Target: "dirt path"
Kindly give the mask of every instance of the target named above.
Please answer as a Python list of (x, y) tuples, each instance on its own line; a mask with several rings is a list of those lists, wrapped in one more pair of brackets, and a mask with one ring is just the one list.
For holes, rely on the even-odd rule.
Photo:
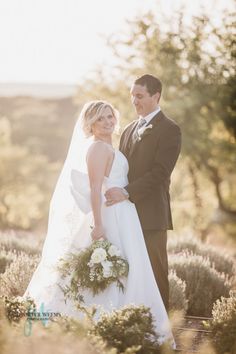
[(211, 332), (204, 327), (204, 322), (208, 322), (211, 321), (211, 318), (202, 317), (186, 316), (183, 322), (180, 326), (177, 326), (173, 328), (175, 338), (177, 345), (177, 351), (181, 354), (186, 354), (197, 353), (199, 347), (209, 336)]

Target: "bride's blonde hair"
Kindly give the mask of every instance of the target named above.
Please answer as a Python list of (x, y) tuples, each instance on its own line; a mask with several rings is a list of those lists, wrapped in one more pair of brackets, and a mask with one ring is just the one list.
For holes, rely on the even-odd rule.
[(83, 107), (79, 117), (81, 124), (81, 126), (87, 138), (88, 137), (92, 135), (92, 126), (98, 119), (106, 108), (110, 108), (112, 112), (112, 113), (116, 119), (116, 132), (118, 131), (119, 127), (119, 112), (109, 103), (105, 101), (102, 101), (99, 100), (95, 101), (91, 101), (86, 103)]

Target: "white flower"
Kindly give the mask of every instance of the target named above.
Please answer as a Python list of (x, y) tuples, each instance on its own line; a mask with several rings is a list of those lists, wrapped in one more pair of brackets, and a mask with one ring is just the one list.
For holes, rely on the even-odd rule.
[(120, 251), (115, 245), (111, 245), (108, 250), (108, 252), (111, 257), (114, 256), (120, 256)]
[(110, 278), (108, 277), (112, 276), (112, 262), (108, 261), (104, 261), (102, 262), (103, 270), (103, 274), (104, 278)]
[(102, 262), (101, 261), (103, 268), (104, 269), (110, 269), (112, 266), (112, 262), (107, 260)]
[(100, 248), (96, 248), (93, 252), (91, 256), (90, 262), (94, 264), (96, 263), (100, 263), (106, 259), (107, 258), (107, 254), (105, 250), (103, 248), (99, 247)]
[(108, 278), (112, 276), (112, 271), (110, 270), (103, 270), (103, 276), (104, 278)]
[(94, 264), (91, 260), (87, 263), (88, 267), (92, 268)]
[(138, 133), (139, 139), (140, 141), (142, 136), (146, 130), (154, 128), (153, 127), (153, 125), (151, 124), (147, 126), (145, 126), (145, 125), (138, 129), (137, 133)]

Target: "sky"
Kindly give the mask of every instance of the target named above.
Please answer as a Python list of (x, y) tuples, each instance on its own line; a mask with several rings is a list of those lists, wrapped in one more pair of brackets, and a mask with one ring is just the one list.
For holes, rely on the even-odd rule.
[(8, 82), (33, 83), (54, 83), (75, 84), (94, 71), (97, 65), (113, 66), (115, 60), (106, 44), (106, 38), (113, 33), (124, 30), (126, 19), (130, 19), (145, 12), (150, 9), (157, 11), (161, 10), (171, 18), (183, 3), (187, 8), (186, 16), (197, 14), (203, 4), (206, 10), (216, 17), (221, 13), (223, 8), (233, 8), (233, 2), (229, 0), (198, 0), (192, 1), (186, 0), (65, 0), (0, 0), (0, 83)]

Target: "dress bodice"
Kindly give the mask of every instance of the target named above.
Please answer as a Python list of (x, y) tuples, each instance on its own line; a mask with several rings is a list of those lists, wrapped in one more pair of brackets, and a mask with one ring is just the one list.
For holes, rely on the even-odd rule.
[(128, 176), (127, 178), (129, 168), (127, 159), (126, 158), (119, 150), (114, 150), (114, 157), (111, 169), (109, 175), (109, 177), (105, 177), (103, 185), (105, 189), (107, 189), (113, 187), (123, 187), (127, 185), (128, 183)]
[[(101, 196), (102, 198), (102, 203), (106, 200), (104, 195), (106, 190), (113, 187), (125, 187), (128, 183), (128, 172), (129, 168), (127, 158), (118, 150), (114, 150), (114, 157), (111, 169), (108, 177), (104, 177)], [(80, 210), (81, 210), (85, 213), (87, 213), (91, 211), (90, 191), (91, 192), (89, 179), (88, 174), (78, 170), (73, 169), (71, 173), (71, 183), (70, 188), (71, 194)]]

